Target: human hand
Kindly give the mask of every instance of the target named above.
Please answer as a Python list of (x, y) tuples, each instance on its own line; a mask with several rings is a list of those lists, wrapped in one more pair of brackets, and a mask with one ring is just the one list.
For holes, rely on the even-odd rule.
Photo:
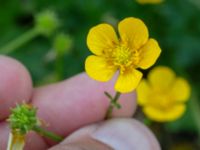
[(128, 117), (125, 119), (112, 119), (107, 121), (103, 121), (109, 102), (106, 96), (102, 93), (107, 90), (110, 94), (114, 93), (113, 88), (114, 81), (106, 83), (100, 83), (92, 80), (83, 73), (62, 82), (46, 86), (33, 89), (30, 75), (23, 65), (13, 59), (4, 56), (0, 56), (0, 71), (1, 69), (0, 78), (0, 150), (5, 150), (7, 143), (9, 131), (8, 125), (5, 120), (8, 117), (10, 108), (15, 106), (16, 103), (29, 102), (33, 105), (38, 108), (38, 117), (46, 122), (48, 130), (49, 130), (67, 138), (59, 144), (52, 147), (52, 142), (44, 138), (33, 132), (30, 132), (27, 136), (25, 150), (44, 150), (49, 148), (52, 150), (79, 150), (83, 149), (108, 150), (112, 149), (119, 150), (159, 150), (160, 148), (158, 143), (151, 132), (143, 125), (137, 121), (130, 118), (133, 114), (136, 108), (135, 93), (123, 94), (119, 101), (122, 105), (122, 109), (113, 111), (113, 116), (120, 117)]

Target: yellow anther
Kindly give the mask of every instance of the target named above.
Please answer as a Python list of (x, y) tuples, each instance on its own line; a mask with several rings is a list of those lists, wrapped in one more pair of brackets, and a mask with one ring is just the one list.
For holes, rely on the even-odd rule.
[(114, 64), (120, 65), (124, 65), (126, 66), (131, 60), (130, 61), (131, 55), (131, 51), (126, 47), (122, 46), (118, 46), (113, 52), (112, 57), (113, 55), (114, 60)]

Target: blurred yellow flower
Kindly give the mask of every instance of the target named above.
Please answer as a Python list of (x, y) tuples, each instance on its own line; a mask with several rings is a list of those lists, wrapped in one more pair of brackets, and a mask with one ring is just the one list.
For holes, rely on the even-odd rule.
[(149, 74), (148, 75), (148, 81), (146, 80), (142, 80), (137, 89), (138, 98), (138, 102), (143, 108), (144, 113), (151, 119), (159, 122), (172, 121), (177, 119), (182, 116), (186, 108), (185, 103), (189, 98), (190, 94), (190, 87), (187, 81), (184, 79), (180, 77), (176, 77), (175, 73), (169, 68), (164, 66), (160, 66), (151, 70)]
[(88, 75), (92, 78), (99, 81), (105, 82), (111, 79), (115, 73), (119, 70), (119, 75), (115, 85), (115, 90), (119, 92), (124, 93), (130, 92), (136, 88), (138, 84), (142, 77), (142, 73), (135, 69), (139, 68), (146, 69), (152, 66), (160, 55), (161, 50), (156, 40), (152, 39), (148, 39), (148, 30), (144, 23), (139, 19), (131, 17), (123, 20), (119, 23), (118, 27), (120, 38), (119, 40), (112, 26), (108, 24), (101, 24), (94, 27), (89, 31), (87, 38), (87, 44), (90, 50), (94, 55), (88, 56), (85, 63), (85, 68)]
[(163, 2), (163, 0), (136, 0), (138, 3), (143, 4), (158, 4)]

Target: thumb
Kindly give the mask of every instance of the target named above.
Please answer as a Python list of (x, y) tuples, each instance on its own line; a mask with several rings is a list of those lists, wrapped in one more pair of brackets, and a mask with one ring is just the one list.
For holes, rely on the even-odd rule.
[(105, 122), (103, 122), (95, 124), (82, 128), (75, 132), (63, 141), (63, 142), (56, 146), (51, 148), (50, 150), (95, 150), (123, 150), (156, 150), (160, 150), (160, 147), (157, 141), (154, 136), (144, 125), (137, 121), (133, 119), (112, 119)]

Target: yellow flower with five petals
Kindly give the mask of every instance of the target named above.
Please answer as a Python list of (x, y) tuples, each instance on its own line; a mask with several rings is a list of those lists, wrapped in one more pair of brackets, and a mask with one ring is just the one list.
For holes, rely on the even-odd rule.
[(92, 78), (99, 81), (105, 82), (111, 79), (116, 72), (119, 71), (118, 78), (115, 85), (115, 90), (119, 92), (124, 93), (130, 92), (136, 88), (140, 81), (142, 77), (142, 73), (136, 69), (141, 68), (146, 69), (152, 66), (156, 61), (160, 54), (161, 50), (156, 40), (152, 39), (149, 39), (148, 30), (145, 24), (140, 19), (129, 17), (119, 22), (118, 27), (119, 34), (120, 38), (119, 39), (112, 26), (108, 24), (101, 24), (94, 27), (89, 31), (87, 38), (87, 44), (90, 50), (94, 55), (88, 56), (85, 63), (85, 68), (88, 75)]
[(139, 105), (143, 107), (143, 111), (147, 116), (149, 118), (155, 121), (161, 122), (172, 121), (173, 121), (181, 117), (185, 111), (186, 108), (185, 103), (189, 98), (190, 94), (190, 87), (188, 83), (184, 78), (180, 77), (176, 77), (175, 73), (170, 68), (162, 66), (158, 66), (151, 70), (149, 74), (148, 75), (148, 80), (142, 80), (137, 89), (138, 99), (138, 101)]

